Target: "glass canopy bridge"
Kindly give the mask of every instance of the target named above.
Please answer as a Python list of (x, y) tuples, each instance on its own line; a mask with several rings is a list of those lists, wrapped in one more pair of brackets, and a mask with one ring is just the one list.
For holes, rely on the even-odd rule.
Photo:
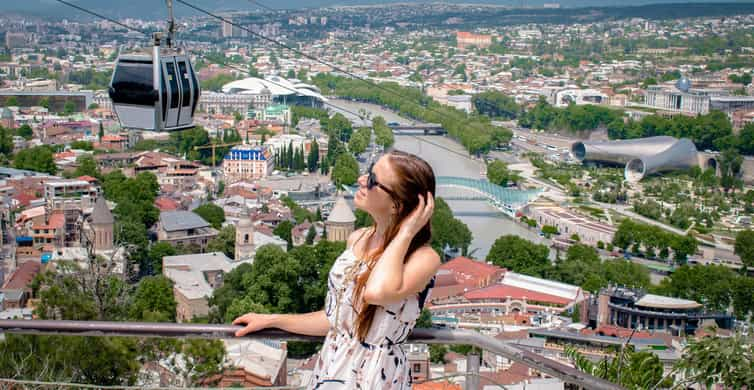
[[(539, 197), (543, 190), (539, 188), (535, 189), (523, 190), (504, 187), (490, 182), (489, 181), (469, 178), (448, 176), (440, 176), (436, 178), (436, 184), (438, 188), (446, 188), (452, 190), (452, 196), (443, 198), (450, 200), (486, 200), (503, 214), (513, 217), (518, 210)], [(357, 187), (345, 187), (353, 196)]]

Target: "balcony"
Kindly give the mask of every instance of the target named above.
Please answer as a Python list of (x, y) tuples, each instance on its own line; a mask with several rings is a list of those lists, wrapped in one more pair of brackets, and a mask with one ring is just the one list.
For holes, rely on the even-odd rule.
[[(18, 320), (0, 320), (0, 334), (6, 333), (38, 335), (115, 336), (135, 337), (231, 339), (240, 326), (230, 325), (123, 322), (94, 321)], [(416, 328), (408, 338), (409, 343), (438, 344), (462, 344), (471, 345), (529, 367), (547, 375), (560, 379), (566, 384), (566, 388), (575, 388), (617, 390), (623, 388), (615, 384), (584, 373), (572, 367), (544, 357), (535, 353), (514, 347), (502, 341), (476, 332), (464, 330), (430, 329)], [(285, 341), (322, 341), (322, 337), (298, 335), (275, 329), (267, 329), (245, 336), (249, 338)], [(479, 355), (468, 355), (467, 373), (458, 375), (466, 377), (466, 389), (480, 389)], [(0, 379), (0, 389), (6, 384), (12, 386), (43, 385), (5, 379)], [(90, 387), (76, 384), (65, 386), (54, 385), (58, 388)], [(286, 386), (275, 389), (301, 389), (298, 387)]]

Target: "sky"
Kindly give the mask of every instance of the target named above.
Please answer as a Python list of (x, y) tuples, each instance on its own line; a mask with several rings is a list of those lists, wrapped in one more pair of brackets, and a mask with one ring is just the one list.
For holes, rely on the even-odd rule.
[[(248, 10), (261, 9), (254, 1), (267, 7), (277, 9), (281, 8), (290, 9), (314, 8), (337, 5), (354, 5), (375, 4), (397, 2), (407, 2), (405, 0), (255, 0), (186, 0), (196, 5), (214, 11)], [(104, 13), (113, 17), (120, 17), (163, 18), (165, 13), (164, 1), (158, 0), (66, 0), (83, 7)], [(504, 5), (517, 5), (540, 6), (545, 3), (560, 3), (562, 7), (609, 6), (643, 5), (657, 3), (692, 2), (719, 3), (729, 2), (750, 2), (754, 1), (729, 0), (584, 0), (469, 0), (468, 3), (480, 3)], [(0, 12), (17, 11), (45, 16), (55, 16), (70, 17), (81, 13), (52, 0), (0, 0)], [(177, 16), (187, 15), (190, 10), (182, 4), (174, 4)], [(461, 3), (456, 1), (446, 1), (454, 3)]]

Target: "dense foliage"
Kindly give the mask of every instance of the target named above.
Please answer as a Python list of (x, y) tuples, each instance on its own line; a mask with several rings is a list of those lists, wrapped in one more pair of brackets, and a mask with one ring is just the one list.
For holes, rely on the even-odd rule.
[(425, 95), (418, 89), (402, 87), (395, 83), (381, 83), (376, 87), (358, 80), (325, 74), (319, 74), (311, 79), (325, 94), (329, 94), (363, 100), (389, 107), (408, 117), (430, 123), (441, 123), (451, 136), (457, 138), (470, 153), (479, 153), (489, 151), (492, 147), (508, 142), (512, 136), (510, 130), (490, 125), (488, 120), (478, 117), (471, 116), (461, 111), (442, 105)]

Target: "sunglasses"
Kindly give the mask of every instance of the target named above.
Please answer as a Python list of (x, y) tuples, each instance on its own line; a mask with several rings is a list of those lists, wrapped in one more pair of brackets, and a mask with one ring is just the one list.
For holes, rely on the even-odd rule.
[(368, 169), (367, 188), (369, 191), (375, 187), (379, 187), (388, 194), (391, 198), (398, 199), (395, 193), (387, 187), (377, 181), (376, 175), (374, 173), (373, 168), (376, 162), (372, 162)]

